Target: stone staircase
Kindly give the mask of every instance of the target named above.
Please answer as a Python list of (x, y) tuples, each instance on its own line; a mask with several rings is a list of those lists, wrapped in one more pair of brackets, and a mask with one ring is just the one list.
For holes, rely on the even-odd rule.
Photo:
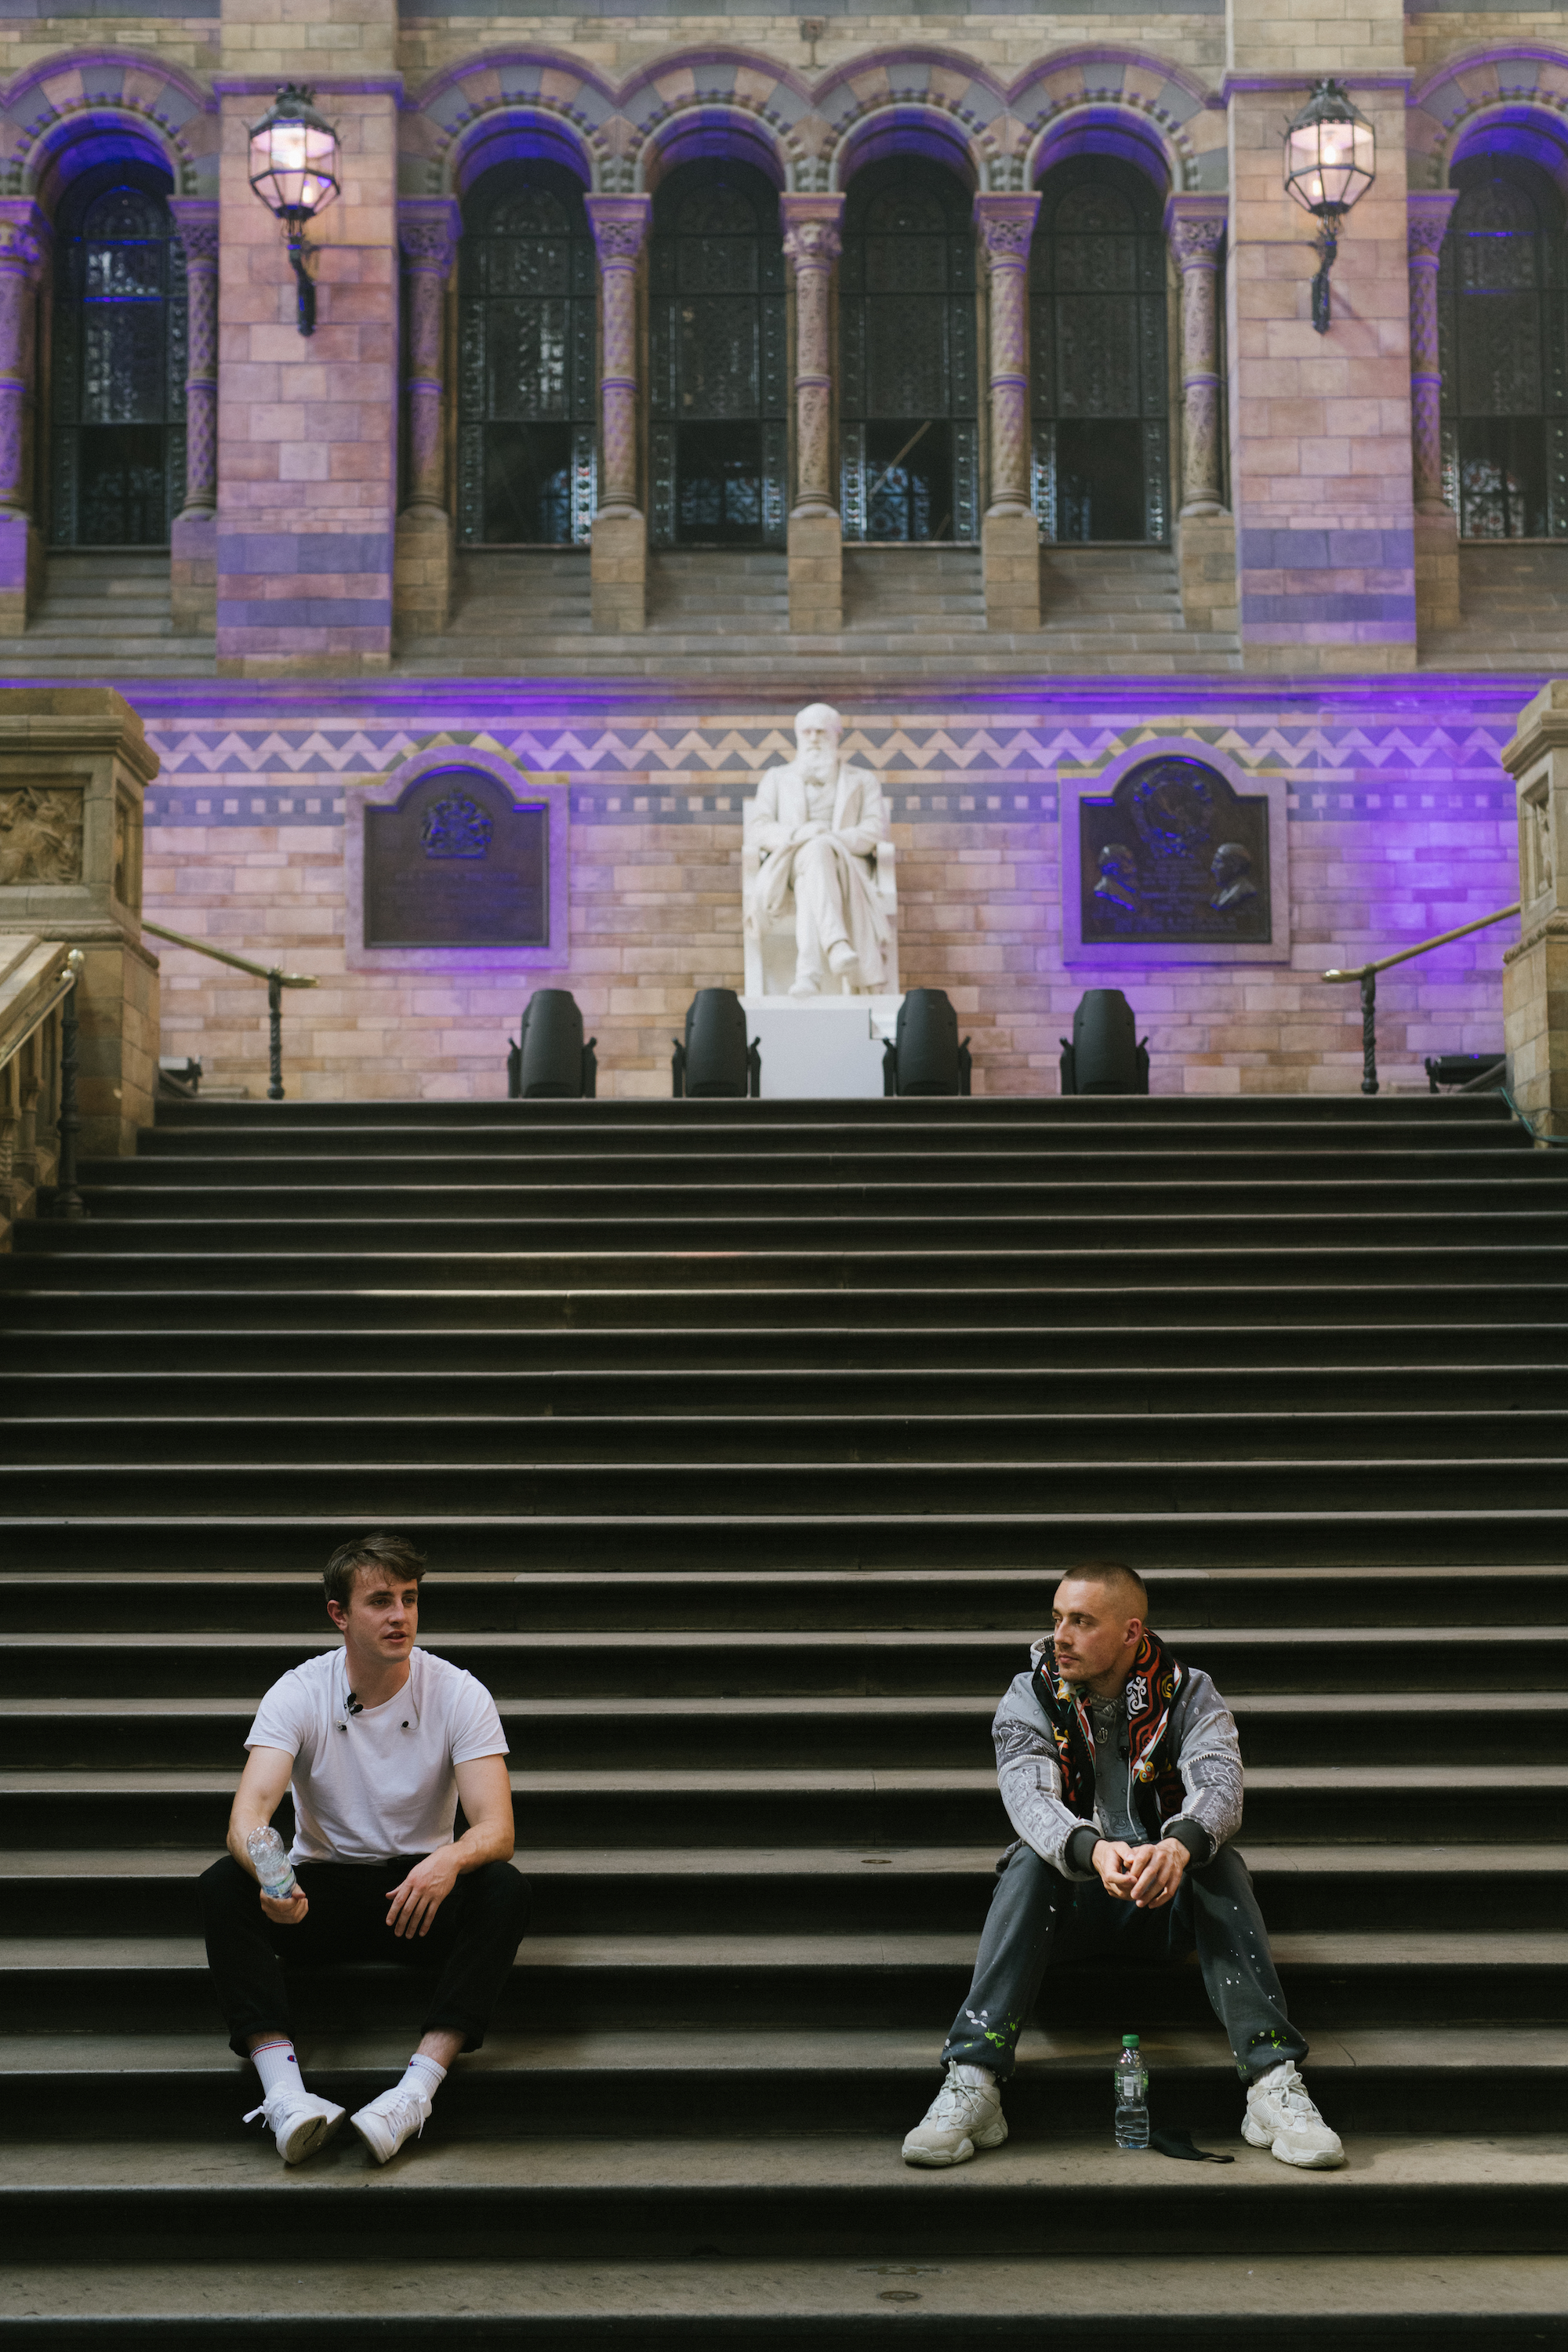
[(979, 549), (937, 546), (845, 548), (843, 631), (818, 635), (789, 631), (786, 558), (782, 551), (676, 551), (650, 556), (647, 628), (639, 635), (595, 637), (591, 629), (586, 551), (473, 551), (460, 558), (455, 615), (446, 634), (406, 640), (394, 667), (400, 675), (602, 677), (731, 676), (840, 686), (893, 675), (900, 682), (994, 675), (1155, 674), (1236, 669), (1239, 661), (1235, 636), (1188, 631), (1183, 624), (1174, 558), (1168, 550), (1143, 547), (1051, 549), (1045, 559), (1043, 627), (1030, 634), (987, 633)]
[(1422, 667), (1510, 672), (1535, 668), (1560, 673), (1568, 663), (1568, 542), (1466, 542), (1458, 551), (1462, 625), (1457, 629), (1426, 633), (1421, 646)]
[(170, 614), (170, 557), (167, 551), (133, 549), (51, 552), (47, 559), (46, 593), (23, 637), (0, 642), (0, 681), (152, 678), (213, 676), (216, 642), (211, 636), (175, 636)]
[[(845, 2347), (904, 2343), (1130, 2352), (1153, 2339), (1290, 2352), (1561, 2342), (1568, 1917), (1563, 1428), (1568, 1408), (1568, 1192), (1495, 1098), (1354, 1097), (863, 1103), (164, 1104), (136, 1160), (87, 1167), (88, 1223), (25, 1224), (0, 1271), (4, 1652), (0, 1653), (7, 2126), (0, 2150), (0, 2343), (227, 2345)], [(423, 2141), (377, 2174), (351, 2142), (291, 2175), (241, 2118), (251, 2079), (226, 2052), (201, 1962), (193, 1877), (217, 1850), (254, 1697), (326, 1634), (316, 1572), (341, 1535), (390, 1524), (429, 1549), (423, 1638), (488, 1681), (507, 1723), (532, 1926), (491, 2040), (444, 2088)], [(1004, 1843), (986, 1727), (1067, 1563), (1110, 1551), (1151, 1570), (1160, 1629), (1235, 1700), (1248, 1762), (1247, 1853), (1323, 2107), (1350, 2145), (1345, 2172), (1299, 2176), (1238, 2141), (1239, 2090), (1194, 1970), (1060, 1978), (1026, 2040), (1008, 2146), (949, 2177), (907, 2171), (898, 2142), (928, 2101)], [(354, 2104), (395, 2077), (410, 2045), (410, 1990), (363, 1970), (303, 1989), (301, 2044), (313, 2083)], [(1108, 2062), (1121, 2029), (1143, 2033), (1158, 2113), (1237, 2158), (1226, 2170), (1114, 2152)]]

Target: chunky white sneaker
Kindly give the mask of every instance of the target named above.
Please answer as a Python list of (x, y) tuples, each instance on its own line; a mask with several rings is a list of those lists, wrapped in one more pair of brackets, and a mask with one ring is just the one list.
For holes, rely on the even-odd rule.
[(340, 2106), (304, 2090), (300, 2085), (291, 2084), (277, 2089), (257, 2108), (243, 2117), (247, 2124), (261, 2116), (274, 2136), (278, 2150), (286, 2165), (297, 2166), (327, 2144), (340, 2126), (345, 2111)]
[(924, 2118), (906, 2137), (902, 2151), (905, 2163), (923, 2168), (944, 2168), (970, 2161), (977, 2149), (999, 2147), (1008, 2137), (998, 2088), (989, 2070), (952, 2062), (942, 2088)]
[(1284, 2062), (1253, 2082), (1248, 2090), (1242, 2130), (1243, 2139), (1255, 2147), (1267, 2148), (1280, 2161), (1304, 2168), (1336, 2168), (1347, 2161), (1341, 2140), (1326, 2124), (1310, 2095), (1293, 2062)]
[(379, 2164), (389, 2162), (411, 2135), (422, 2134), (423, 2125), (431, 2113), (431, 2102), (399, 2085), (379, 2095), (352, 2116), (352, 2126)]

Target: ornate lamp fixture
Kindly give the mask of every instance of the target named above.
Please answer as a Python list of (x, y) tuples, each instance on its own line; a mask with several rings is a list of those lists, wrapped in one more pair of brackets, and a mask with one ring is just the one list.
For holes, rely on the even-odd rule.
[(291, 84), (281, 89), (268, 111), (249, 131), (249, 181), (254, 191), (281, 222), (289, 258), (298, 281), (298, 325), (300, 335), (310, 336), (315, 329), (316, 290), (309, 271), (305, 226), (339, 194), (340, 146), (337, 132), (315, 109), (312, 90)]
[(1307, 104), (1287, 127), (1284, 154), (1284, 184), (1289, 194), (1321, 222), (1317, 247), (1321, 265), (1312, 283), (1312, 325), (1321, 335), (1330, 325), (1330, 273), (1337, 253), (1339, 223), (1373, 184), (1375, 174), (1375, 141), (1373, 127), (1355, 107), (1342, 85), (1332, 78), (1317, 81)]

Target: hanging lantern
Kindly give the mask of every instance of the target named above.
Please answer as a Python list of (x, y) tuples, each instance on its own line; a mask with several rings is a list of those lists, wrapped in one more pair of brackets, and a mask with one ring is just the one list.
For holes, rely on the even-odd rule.
[(249, 181), (254, 191), (281, 222), (289, 255), (298, 283), (298, 323), (300, 335), (312, 335), (315, 325), (315, 286), (310, 275), (304, 235), (305, 226), (339, 194), (340, 146), (337, 132), (316, 110), (311, 90), (290, 84), (281, 89), (268, 111), (249, 131)]
[(1321, 265), (1312, 283), (1312, 324), (1318, 333), (1327, 332), (1330, 322), (1329, 275), (1337, 254), (1339, 223), (1373, 184), (1375, 176), (1375, 138), (1372, 124), (1359, 112), (1342, 85), (1331, 78), (1316, 82), (1307, 104), (1287, 127), (1284, 154), (1284, 185), (1292, 197), (1321, 222), (1317, 245)]

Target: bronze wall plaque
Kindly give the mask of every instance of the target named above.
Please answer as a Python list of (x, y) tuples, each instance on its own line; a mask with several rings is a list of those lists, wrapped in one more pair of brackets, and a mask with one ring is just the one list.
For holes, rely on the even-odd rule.
[(1152, 758), (1130, 769), (1103, 801), (1085, 796), (1079, 803), (1081, 936), (1085, 944), (1270, 943), (1269, 806), (1266, 798), (1237, 795), (1220, 772), (1187, 756)]
[(456, 767), (418, 779), (394, 808), (367, 808), (364, 814), (363, 943), (365, 947), (549, 946), (549, 809), (545, 803), (516, 807), (505, 788), (482, 772)]

